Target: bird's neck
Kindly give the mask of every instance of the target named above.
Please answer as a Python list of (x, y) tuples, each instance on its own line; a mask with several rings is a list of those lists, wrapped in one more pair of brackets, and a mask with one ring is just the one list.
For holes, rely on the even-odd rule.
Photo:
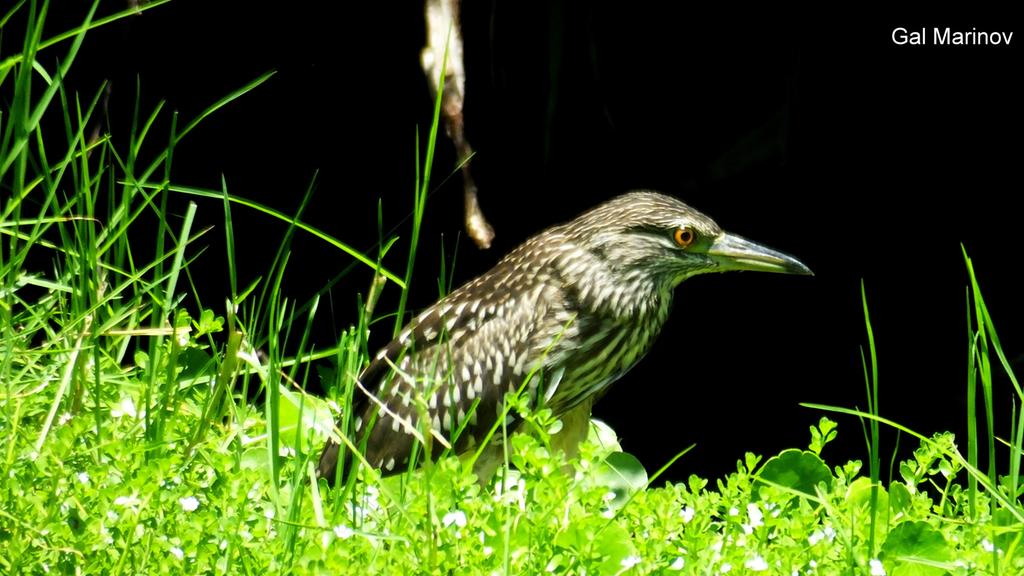
[(577, 254), (558, 263), (564, 279), (573, 279), (571, 288), (575, 291), (580, 308), (586, 312), (612, 318), (620, 322), (641, 322), (656, 331), (666, 320), (671, 307), (674, 292), (672, 283), (661, 282), (657, 278), (638, 270), (617, 270), (611, 263), (593, 256), (587, 256), (592, 259), (586, 262)]

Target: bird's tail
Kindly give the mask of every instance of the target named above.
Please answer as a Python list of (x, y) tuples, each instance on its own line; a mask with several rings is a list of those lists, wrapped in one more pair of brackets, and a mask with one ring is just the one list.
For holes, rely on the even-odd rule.
[[(345, 477), (338, 478), (338, 462), (341, 451), (339, 444), (332, 440), (328, 440), (321, 454), (316, 471), (317, 478), (323, 478), (327, 480), (328, 484), (332, 486), (337, 482), (344, 483)], [(344, 466), (342, 472), (350, 468), (349, 466)]]

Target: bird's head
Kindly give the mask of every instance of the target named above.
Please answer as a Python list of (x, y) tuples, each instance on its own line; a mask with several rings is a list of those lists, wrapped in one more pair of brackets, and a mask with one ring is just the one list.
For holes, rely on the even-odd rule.
[(653, 192), (632, 192), (613, 199), (582, 215), (567, 225), (567, 232), (625, 279), (653, 283), (660, 290), (670, 290), (689, 277), (702, 273), (746, 270), (808, 275), (812, 274), (811, 270), (795, 258), (724, 231), (710, 218), (673, 197)]

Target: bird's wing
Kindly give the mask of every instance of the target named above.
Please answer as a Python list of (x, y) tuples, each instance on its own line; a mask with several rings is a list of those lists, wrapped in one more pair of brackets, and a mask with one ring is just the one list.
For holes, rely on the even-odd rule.
[[(446, 439), (458, 453), (470, 448), (504, 415), (512, 425), (514, 417), (505, 410), (505, 396), (518, 390), (534, 374), (523, 392), (533, 400), (544, 383), (544, 368), (558, 362), (547, 354), (553, 343), (573, 330), (571, 312), (550, 307), (560, 301), (557, 282), (538, 282), (528, 290), (498, 290), (483, 295), (474, 291), (471, 283), (419, 315), (397, 338), (378, 353), (362, 375), (361, 383), (368, 391), (356, 421), (358, 438), (366, 435), (366, 461), (388, 473), (406, 469), (414, 444), (429, 435)], [(443, 450), (440, 442), (433, 442), (431, 452), (436, 457)], [(421, 420), (429, 418), (429, 427)]]

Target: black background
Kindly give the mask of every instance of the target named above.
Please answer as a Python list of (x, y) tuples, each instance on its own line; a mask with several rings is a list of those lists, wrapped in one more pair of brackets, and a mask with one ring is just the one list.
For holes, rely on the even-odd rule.
[[(816, 271), (813, 278), (752, 274), (715, 275), (691, 280), (678, 288), (675, 311), (653, 351), (594, 408), (621, 436), (625, 447), (653, 470), (691, 442), (698, 448), (671, 469), (672, 478), (725, 473), (746, 450), (768, 455), (805, 443), (820, 413), (798, 406), (799, 401), (866, 407), (859, 347), (866, 342), (860, 298), (860, 279), (865, 281), (880, 356), (881, 413), (925, 434), (952, 429), (963, 439), (967, 347), (963, 244), (973, 257), (1004, 347), (1023, 373), (1024, 329), (1020, 248), (1022, 176), (1021, 28), (1005, 16), (919, 12), (752, 13), (738, 7), (719, 15), (627, 4), (477, 2), (464, 8), (467, 73), (466, 119), (483, 208), (498, 234), (491, 251), (479, 251), (461, 235), (461, 182), (449, 141), (440, 140), (410, 304), (417, 309), (434, 301), (442, 242), (458, 284), (484, 271), (524, 238), (629, 188), (654, 188), (676, 195), (715, 218), (726, 229), (795, 255)], [(375, 253), (378, 200), (382, 201), (385, 229), (402, 237), (385, 264), (403, 271), (415, 172), (414, 142), (424, 148), (433, 106), (418, 61), (425, 25), (418, 3), (284, 3), (179, 1), (90, 34), (68, 83), (88, 98), (105, 79), (111, 86), (109, 129), (124, 147), (139, 80), (146, 114), (161, 99), (185, 121), (222, 96), (270, 69), (278, 72), (269, 82), (207, 120), (175, 150), (175, 182), (218, 190), (222, 174), (231, 192), (293, 213), (317, 170), (316, 193), (303, 219), (361, 250)], [(311, 237), (299, 235), (293, 248), (285, 292), (301, 303), (352, 260)], [(265, 273), (285, 226), (239, 208), (235, 213), (242, 284)], [(1011, 46), (895, 46), (889, 37), (896, 26), (1014, 31)], [(371, 274), (360, 266), (324, 299), (316, 335), (322, 348), (355, 319), (356, 294), (365, 290)], [(216, 307), (228, 293), (220, 232), (210, 235), (199, 281), (205, 305)], [(859, 423), (840, 417), (840, 441), (825, 456), (833, 462), (866, 455)], [(70, 27), (81, 16), (79, 3), (56, 2), (46, 36)], [(216, 226), (224, 221), (218, 201), (199, 201), (200, 222)], [(996, 401), (1006, 415), (1014, 395), (1002, 378)], [(154, 130), (151, 154), (164, 145), (168, 113)], [(391, 321), (374, 329), (373, 344), (383, 343)], [(64, 53), (62, 46), (41, 55), (47, 66)], [(389, 288), (380, 309), (392, 307), (398, 290)]]

